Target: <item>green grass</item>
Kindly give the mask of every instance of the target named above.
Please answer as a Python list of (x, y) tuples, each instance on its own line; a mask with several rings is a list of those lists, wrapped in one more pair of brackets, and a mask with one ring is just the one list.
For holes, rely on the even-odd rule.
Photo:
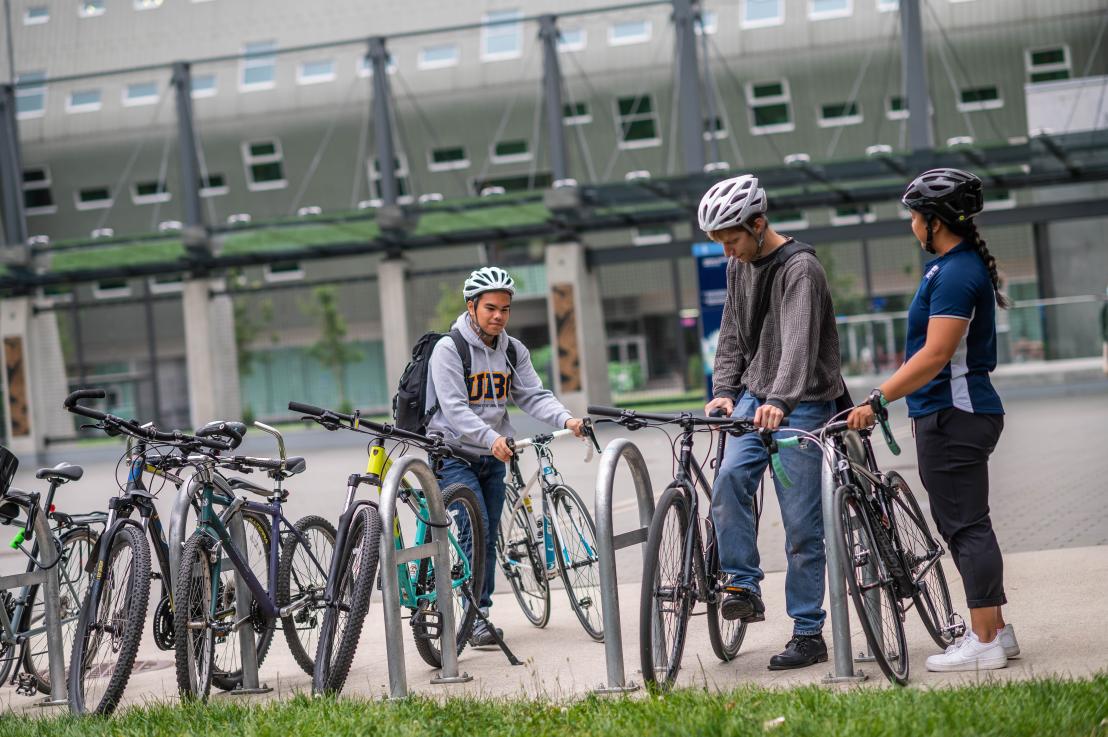
[(774, 735), (897, 737), (974, 735), (1103, 737), (1108, 731), (1108, 675), (1084, 681), (1041, 680), (934, 690), (873, 688), (846, 690), (809, 686), (786, 691), (749, 687), (723, 693), (689, 689), (654, 698), (590, 698), (564, 704), (542, 700), (454, 699), (442, 703), (426, 698), (412, 698), (396, 703), (350, 699), (313, 699), (303, 696), (258, 706), (222, 700), (209, 705), (154, 706), (132, 709), (110, 720), (64, 716), (38, 719), (10, 713), (0, 717), (0, 735), (65, 737), (80, 735), (233, 735), (237, 737), (287, 737), (291, 735), (373, 735), (436, 737), (440, 735), (526, 737), (595, 734), (615, 737), (657, 735)]
[(184, 259), (186, 254), (184, 244), (178, 239), (150, 240), (144, 243), (82, 248), (58, 251), (52, 254), (50, 266), (52, 272), (132, 266), (149, 263), (169, 263)]

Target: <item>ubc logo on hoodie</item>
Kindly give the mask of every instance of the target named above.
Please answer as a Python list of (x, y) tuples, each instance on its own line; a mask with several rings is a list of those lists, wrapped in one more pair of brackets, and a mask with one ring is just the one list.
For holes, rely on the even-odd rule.
[(510, 380), (510, 375), (500, 372), (481, 372), (466, 377), (469, 403), (474, 404), (485, 400), (506, 401)]

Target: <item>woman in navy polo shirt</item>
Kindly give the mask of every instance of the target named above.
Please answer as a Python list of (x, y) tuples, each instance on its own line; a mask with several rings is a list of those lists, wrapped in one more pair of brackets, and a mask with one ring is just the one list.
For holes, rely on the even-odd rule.
[[(932, 515), (962, 577), (971, 621), (971, 630), (944, 654), (928, 657), (927, 668), (938, 671), (972, 671), (1005, 667), (1020, 651), (1011, 625), (1004, 624), (1001, 607), (1005, 602), (1002, 556), (990, 521), (988, 501), (988, 460), (1003, 429), (1003, 406), (988, 377), (996, 364), (995, 308), (1009, 305), (1000, 291), (995, 259), (990, 254), (972, 219), (983, 207), (981, 182), (974, 174), (954, 169), (937, 169), (923, 173), (910, 184), (902, 200), (911, 211), (912, 232), (927, 252), (937, 256), (924, 266), (922, 282), (909, 308), (905, 363), (870, 396), (888, 403), (906, 396), (915, 435), (920, 476), (929, 495)], [(872, 426), (875, 419), (868, 403), (854, 409), (847, 420), (854, 430)]]

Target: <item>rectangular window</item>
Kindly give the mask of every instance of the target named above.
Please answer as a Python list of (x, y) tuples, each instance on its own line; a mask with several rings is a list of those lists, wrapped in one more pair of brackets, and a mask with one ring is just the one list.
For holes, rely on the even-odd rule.
[(651, 95), (617, 98), (617, 120), (619, 128), (619, 147), (625, 149), (647, 147), (660, 145), (660, 138), (658, 121)]
[(887, 98), (886, 113), (886, 117), (891, 120), (898, 120), (908, 118), (908, 110), (905, 103), (905, 99), (901, 96), (891, 96)]
[(805, 229), (810, 226), (806, 214), (803, 210), (792, 210), (790, 211), (775, 211), (772, 215), (772, 223), (776, 231)]
[(785, 20), (785, 13), (784, 0), (741, 0), (741, 27), (746, 29), (763, 27), (783, 24)]
[(724, 125), (722, 118), (718, 116), (714, 118), (706, 118), (703, 123), (703, 134), (704, 140), (709, 140), (712, 138), (721, 139), (727, 137), (727, 131)]
[(47, 23), (49, 20), (49, 10), (48, 6), (42, 5), (37, 6), (32, 6), (25, 9), (23, 17), (23, 25), (34, 25)]
[(158, 83), (153, 81), (134, 83), (126, 85), (123, 95), (123, 104), (126, 106), (135, 106), (148, 105), (157, 103), (159, 96)]
[(154, 9), (162, 6), (164, 0), (134, 0), (134, 8), (137, 10), (145, 10)]
[(191, 96), (195, 99), (215, 96), (217, 92), (217, 79), (215, 74), (191, 75)]
[(587, 33), (582, 27), (567, 29), (559, 29), (558, 50), (564, 52), (579, 51), (585, 49), (587, 44)]
[(978, 111), (999, 108), (1003, 106), (1003, 101), (996, 86), (983, 87), (962, 89), (957, 106), (958, 110), (964, 112)]
[(887, 12), (899, 10), (899, 0), (877, 0), (877, 10), (880, 12)]
[(563, 104), (563, 121), (565, 125), (582, 125), (592, 122), (592, 117), (587, 101), (578, 101)]
[(608, 30), (608, 42), (610, 46), (628, 45), (648, 42), (652, 34), (652, 23), (647, 20), (630, 20), (611, 24)]
[(820, 20), (847, 17), (852, 14), (852, 0), (809, 0), (809, 11), (808, 15), (810, 20)]
[[(103, 299), (122, 298), (131, 296), (132, 291), (128, 282), (126, 279), (113, 279), (96, 282), (93, 287), (93, 296), (97, 299)], [(93, 231), (93, 237), (96, 237), (96, 231)], [(111, 237), (106, 235), (101, 237)]]
[(990, 210), (1013, 209), (1017, 204), (1013, 193), (1009, 190), (986, 189), (984, 195), (983, 210)]
[(149, 278), (147, 282), (149, 291), (154, 294), (165, 294), (182, 292), (184, 284), (182, 275), (178, 274), (164, 274)]
[(78, 210), (82, 210), (101, 209), (111, 207), (113, 201), (109, 187), (104, 186), (80, 189), (75, 195), (75, 205)]
[(44, 113), (46, 98), (45, 71), (35, 71), (20, 74), (16, 76), (16, 89), (15, 93), (17, 117), (21, 119), (39, 117)]
[(74, 90), (68, 95), (66, 103), (66, 112), (71, 113), (75, 113), (97, 111), (101, 109), (101, 91), (98, 89), (89, 89), (87, 90)]
[(276, 53), (277, 45), (276, 41), (262, 41), (246, 44), (244, 50), (245, 58), (242, 59), (240, 90), (247, 91), (270, 89), (275, 86), (276, 75)]
[(530, 174), (511, 175), (500, 177), (494, 177), (486, 179), (474, 179), (472, 183), (473, 191), (484, 196), (486, 192), (506, 193), (540, 190), (551, 187), (552, 177), (550, 173), (538, 171)]
[(870, 205), (847, 205), (838, 207), (833, 209), (831, 217), (831, 224), (837, 226), (859, 224), (863, 222), (869, 223), (876, 221), (876, 215)]
[[(398, 154), (394, 162), (394, 172), (397, 183), (398, 204), (411, 203), (413, 199), (408, 179), (409, 171), (407, 159), (403, 154)], [(374, 198), (383, 199), (383, 194), (381, 190), (381, 177), (379, 171), (379, 159), (373, 157), (367, 162), (371, 187), (371, 193)]]
[(250, 142), (242, 144), (243, 157), (247, 178), (248, 188), (252, 191), (262, 191), (283, 188), (287, 186), (283, 168), (283, 156), (279, 140), (274, 139)]
[(521, 20), (523, 16), (522, 12), (517, 10), (487, 12), (482, 18), (481, 49), (481, 55), (482, 61), (493, 61), (519, 58), (522, 53), (523, 32)]
[[(368, 77), (372, 75), (372, 64), (368, 55), (361, 55), (358, 60), (356, 70), (358, 77)], [(398, 66), (396, 61), (392, 54), (389, 54), (386, 61), (386, 69), (389, 74), (394, 74), (397, 70)]]
[(150, 181), (137, 182), (132, 185), (132, 200), (134, 204), (139, 205), (161, 203), (169, 201), (171, 197), (166, 185), (165, 181), (152, 180)]
[(275, 263), (266, 266), (263, 272), (263, 277), (265, 281), (270, 282), (293, 281), (305, 278), (305, 273), (299, 262), (291, 261), (289, 262)]
[(451, 67), (459, 64), (459, 53), (458, 46), (454, 44), (440, 44), (432, 46), (421, 48), (417, 58), (417, 68), (421, 70), (430, 70)]
[(791, 117), (791, 103), (789, 87), (786, 80), (770, 82), (750, 83), (746, 84), (746, 96), (752, 119), (751, 132), (758, 135), (793, 131), (795, 127)]
[(818, 123), (820, 127), (831, 127), (858, 124), (862, 122), (863, 118), (860, 106), (857, 102), (844, 102), (842, 103), (825, 104), (820, 107)]
[(106, 10), (105, 5), (105, 0), (79, 0), (78, 11), (80, 17), (85, 18), (100, 16), (104, 14)]
[(494, 144), (492, 152), (492, 162), (498, 164), (503, 164), (527, 161), (531, 161), (532, 155), (529, 149), (529, 143), (525, 140), (508, 140), (506, 141), (499, 141)]
[(50, 187), (52, 182), (50, 171), (47, 166), (23, 169), (22, 185), (25, 211), (27, 216), (53, 214), (57, 210)]
[(469, 168), (470, 162), (463, 146), (435, 148), (429, 152), (428, 166), (430, 171), (447, 171)]
[(668, 227), (664, 226), (643, 226), (636, 228), (632, 231), (632, 244), (636, 246), (658, 245), (672, 242), (673, 238), (672, 233)]
[(303, 62), (298, 65), (297, 72), (297, 83), (303, 85), (322, 83), (333, 81), (336, 77), (334, 60), (316, 60)]
[(206, 177), (202, 176), (199, 183), (200, 193), (201, 197), (209, 197), (223, 195), (228, 193), (229, 189), (227, 185), (225, 176), (221, 173), (209, 173)]
[(1071, 66), (1070, 55), (1068, 46), (1037, 49), (1030, 49), (1025, 52), (1026, 69), (1028, 74), (1028, 81), (1033, 84), (1044, 82), (1069, 79), (1071, 75)]

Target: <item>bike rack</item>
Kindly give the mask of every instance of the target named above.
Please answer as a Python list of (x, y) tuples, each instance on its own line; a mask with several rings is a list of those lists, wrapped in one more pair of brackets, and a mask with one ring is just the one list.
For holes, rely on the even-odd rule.
[[(396, 506), (401, 480), (410, 474), (414, 477), (426, 500), (430, 520), (436, 525), (446, 525), (449, 521), (437, 479), (426, 462), (416, 456), (404, 456), (392, 466), (382, 485), (379, 508), (382, 522), (381, 552), (382, 588), (386, 645), (391, 699), (401, 699), (408, 696), (401, 613), (399, 584), (396, 571), (399, 565), (429, 557), (437, 571), (450, 571), (450, 546), (446, 527), (428, 526), (431, 542), (396, 550), (393, 533), (397, 522)], [(440, 645), (442, 665), (439, 675), (431, 679), (432, 685), (470, 682), (473, 676), (458, 673), (456, 635), (453, 607), (439, 605), (442, 622)], [(436, 601), (450, 603), (452, 593), (449, 576), (435, 575)]]
[[(650, 478), (643, 455), (635, 444), (625, 438), (617, 438), (607, 445), (601, 457), (597, 479), (595, 504), (601, 599), (603, 611), (604, 641), (607, 669), (607, 683), (593, 690), (599, 694), (618, 694), (636, 690), (640, 687), (633, 682), (627, 683), (625, 676), (615, 551), (630, 546), (645, 543), (650, 523), (654, 513), (654, 499)], [(612, 497), (616, 471), (621, 459), (625, 459), (631, 471), (638, 503), (640, 528), (617, 535), (613, 535)]]
[[(60, 598), (60, 586), (57, 562), (59, 553), (55, 552), (55, 559), (49, 568), (42, 568), (29, 572), (0, 576), (0, 590), (41, 584), (45, 605), (45, 621), (47, 640), (49, 674), (51, 691), (49, 696), (33, 704), (40, 707), (64, 706), (68, 704), (65, 665), (64, 645), (57, 603)], [(38, 539), (40, 552), (48, 548), (54, 536), (47, 521), (47, 510), (37, 508), (35, 514), (34, 532)]]

